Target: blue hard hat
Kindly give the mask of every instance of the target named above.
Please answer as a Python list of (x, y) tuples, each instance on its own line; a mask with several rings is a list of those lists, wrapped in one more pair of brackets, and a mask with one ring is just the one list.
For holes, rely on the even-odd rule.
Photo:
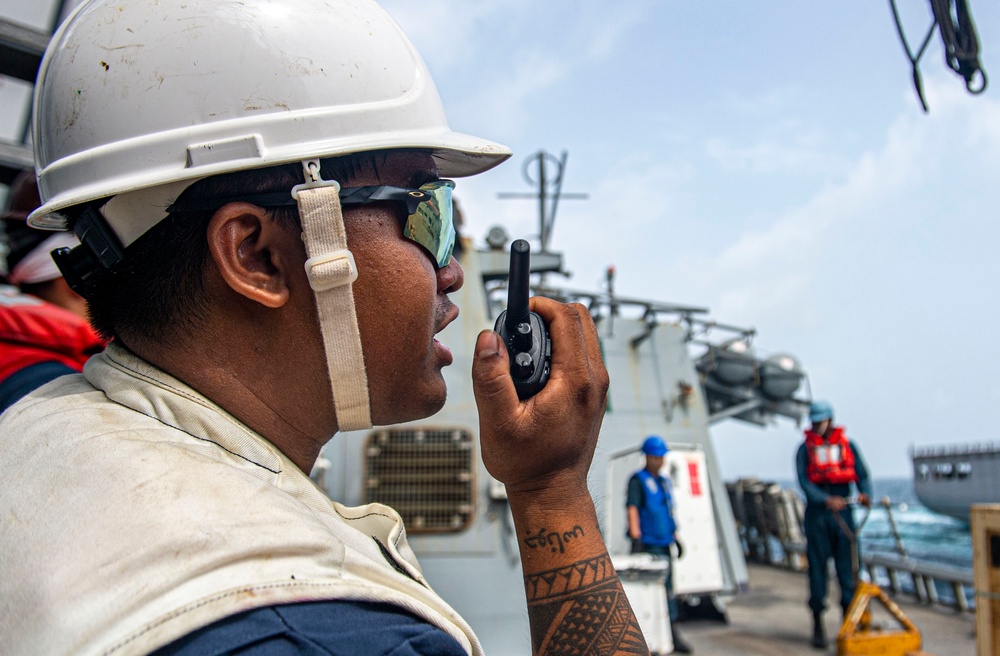
[(645, 439), (642, 446), (642, 451), (644, 454), (656, 457), (663, 457), (669, 450), (665, 442), (658, 436), (652, 435)]
[(809, 418), (812, 423), (816, 424), (824, 420), (832, 419), (834, 414), (832, 405), (825, 401), (815, 401), (811, 403), (809, 411)]

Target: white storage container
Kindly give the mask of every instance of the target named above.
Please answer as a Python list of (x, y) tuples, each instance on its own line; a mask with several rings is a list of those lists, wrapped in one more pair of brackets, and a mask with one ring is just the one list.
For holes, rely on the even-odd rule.
[(673, 647), (665, 585), (669, 562), (666, 558), (657, 559), (650, 554), (640, 553), (628, 555), (613, 555), (612, 561), (637, 619), (651, 653), (655, 655), (673, 653)]

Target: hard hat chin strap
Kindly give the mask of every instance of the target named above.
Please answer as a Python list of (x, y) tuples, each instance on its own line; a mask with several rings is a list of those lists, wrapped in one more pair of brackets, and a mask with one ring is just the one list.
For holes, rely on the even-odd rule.
[(323, 337), (327, 366), (339, 429), (343, 431), (370, 428), (372, 424), (366, 371), (353, 297), (352, 284), (358, 274), (352, 253), (348, 250), (346, 234), (339, 197), (340, 185), (335, 181), (324, 181), (320, 176), (319, 160), (304, 160), (303, 165), (306, 183), (293, 188), (292, 193), (297, 202), (307, 256), (306, 273), (314, 292), (320, 328)]

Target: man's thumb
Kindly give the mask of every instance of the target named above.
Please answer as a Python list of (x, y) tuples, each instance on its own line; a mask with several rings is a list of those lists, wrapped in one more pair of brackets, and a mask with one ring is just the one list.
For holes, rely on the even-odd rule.
[(510, 374), (508, 355), (505, 347), (496, 331), (484, 330), (478, 336), (472, 370), (474, 392), (481, 412), (485, 409), (484, 404), (492, 406), (498, 404), (517, 403), (516, 393)]

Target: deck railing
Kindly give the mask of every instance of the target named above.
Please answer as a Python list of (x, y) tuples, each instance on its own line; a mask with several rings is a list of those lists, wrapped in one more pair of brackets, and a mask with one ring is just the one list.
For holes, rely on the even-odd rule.
[(910, 452), (911, 458), (924, 458), (961, 456), (982, 455), (994, 454), (1000, 451), (1000, 443), (986, 442), (980, 443), (970, 443), (955, 445), (943, 445), (931, 446), (911, 447)]
[[(945, 606), (964, 613), (975, 609), (970, 600), (973, 583), (973, 574), (971, 570), (940, 564), (923, 562), (892, 554), (862, 553), (862, 564), (870, 580), (883, 587), (887, 587), (893, 595), (911, 595), (921, 603)], [(805, 542), (781, 544), (782, 548), (788, 553), (805, 554)], [(787, 558), (772, 564), (785, 565)]]
[[(793, 491), (781, 488), (778, 484), (749, 479), (745, 479), (727, 485), (746, 556), (750, 560), (801, 571), (806, 569), (805, 542), (802, 530), (803, 501)], [(897, 533), (890, 509), (886, 508), (890, 525), (896, 539), (898, 554), (862, 551), (859, 567), (877, 584), (888, 589), (894, 595), (910, 595), (925, 604), (947, 606), (965, 614), (974, 608), (972, 569), (914, 560), (907, 556)]]

